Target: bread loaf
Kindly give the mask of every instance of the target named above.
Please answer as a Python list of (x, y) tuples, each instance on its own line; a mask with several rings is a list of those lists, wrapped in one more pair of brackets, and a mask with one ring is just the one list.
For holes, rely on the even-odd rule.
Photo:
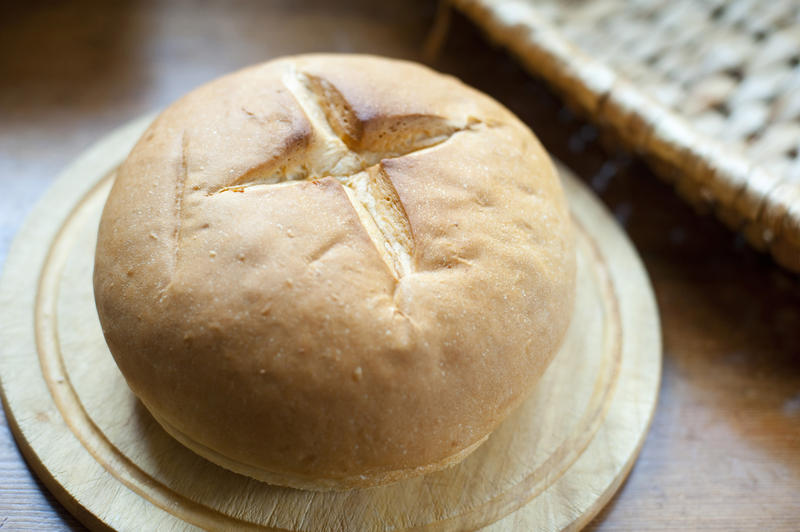
[(575, 256), (567, 206), (551, 161), (529, 129), (497, 102), (454, 79), (413, 63), (367, 56), (311, 55), (278, 59), (217, 79), (182, 98), (157, 117), (120, 168), (100, 222), (94, 277), (96, 305), (108, 346), (130, 387), (165, 430), (195, 452), (228, 469), (277, 485), (323, 490), (378, 485), (440, 469), (464, 459), (525, 398), (558, 349), (572, 312)]

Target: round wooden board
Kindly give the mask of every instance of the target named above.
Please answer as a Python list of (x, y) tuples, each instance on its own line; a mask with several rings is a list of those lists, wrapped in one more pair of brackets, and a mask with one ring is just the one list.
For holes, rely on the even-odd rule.
[(655, 407), (660, 375), (661, 350), (658, 316), (650, 284), (636, 254), (611, 217), (585, 187), (561, 169), (578, 233), (578, 294), (574, 318), (560, 353), (528, 400), (465, 462), (441, 472), (380, 488), (328, 493), (307, 492), (270, 486), (224, 470), (193, 454), (168, 436), (129, 391), (104, 342), (95, 311), (91, 280), (97, 223), (115, 171), (152, 117), (144, 117), (108, 136), (75, 161), (55, 183), (35, 209), (11, 248), (0, 288), (0, 382), (11, 427), (29, 463), (64, 505), (90, 527), (132, 530), (265, 528), (276, 530), (464, 530), (556, 530), (581, 528), (597, 513), (619, 487), (641, 447)]

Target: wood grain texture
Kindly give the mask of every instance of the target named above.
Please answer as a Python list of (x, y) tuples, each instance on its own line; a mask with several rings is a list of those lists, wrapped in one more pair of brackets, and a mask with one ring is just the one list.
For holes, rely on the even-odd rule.
[(474, 33), (465, 19), (454, 17), (451, 36), (437, 65), (497, 97), (533, 128), (552, 154), (568, 163), (609, 206), (643, 257), (657, 295), (664, 338), (664, 377), (653, 429), (626, 485), (589, 528), (600, 530), (797, 530), (800, 514), (800, 333), (800, 281), (750, 249), (742, 238), (730, 233), (711, 216), (698, 216), (650, 172), (643, 163), (617, 147), (597, 129), (564, 108), (552, 94), (501, 52), (471, 53), (471, 62), (461, 61), (457, 54), (469, 53)]
[[(664, 359), (662, 389), (653, 426), (635, 468), (615, 498), (589, 527), (593, 530), (796, 530), (800, 511), (800, 284), (709, 217), (695, 214), (645, 166), (598, 135), (598, 130), (568, 111), (557, 98), (502, 51), (490, 48), (472, 23), (456, 15), (435, 68), (456, 75), (500, 100), (532, 127), (548, 149), (579, 175), (608, 205), (635, 244), (653, 281), (662, 320)], [(201, 82), (248, 64), (286, 53), (314, 51), (363, 51), (415, 59), (433, 17), (434, 5), (430, 1), (309, 3), (242, 1), (234, 2), (133, 2), (1, 3), (0, 12), (0, 261), (24, 217), (59, 172), (87, 146), (119, 124), (167, 104)], [(26, 465), (8, 430), (0, 427), (0, 522), (5, 530), (58, 530), (81, 527), (52, 497)]]
[(620, 484), (639, 452), (654, 409), (660, 374), (660, 336), (654, 300), (640, 263), (611, 218), (565, 169), (562, 173), (576, 224), (578, 239), (578, 289), (573, 321), (560, 352), (531, 396), (474, 454), (454, 468), (381, 488), (319, 493), (273, 487), (230, 472), (196, 456), (168, 436), (129, 391), (107, 348), (95, 312), (91, 279), (97, 224), (116, 169), (152, 118), (146, 117), (113, 133), (77, 159), (54, 184), (15, 241), (0, 287), (5, 356), (0, 362), (0, 383), (13, 429), (30, 463), (53, 491), (83, 522), (94, 528), (136, 529), (189, 528), (193, 525), (215, 530), (263, 527), (273, 530), (457, 530), (489, 527), (493, 530), (558, 530), (581, 527), (598, 512)]

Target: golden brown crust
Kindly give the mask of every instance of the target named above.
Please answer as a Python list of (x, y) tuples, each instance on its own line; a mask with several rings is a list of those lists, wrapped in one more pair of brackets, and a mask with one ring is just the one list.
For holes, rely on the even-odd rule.
[(233, 460), (205, 446), (183, 433), (160, 417), (154, 412), (154, 417), (166, 432), (182, 444), (199, 455), (229, 470), (270, 484), (314, 491), (335, 491), (383, 485), (447, 468), (458, 463), (488, 439), (489, 433), (481, 439), (438, 462), (412, 468), (360, 474), (332, 479), (310, 475), (278, 473)]
[(165, 111), (148, 130), (120, 169), (101, 221), (95, 265), (95, 296), (108, 346), (131, 387), (165, 428), (191, 448), (224, 466), (269, 481), (302, 488), (331, 489), (385, 483), (450, 465), (475, 448), (528, 392), (554, 355), (569, 321), (573, 300), (574, 252), (566, 204), (550, 160), (529, 130), (498, 103), (452, 79), (411, 63), (364, 56), (315, 55), (285, 58), (240, 71), (195, 90)]

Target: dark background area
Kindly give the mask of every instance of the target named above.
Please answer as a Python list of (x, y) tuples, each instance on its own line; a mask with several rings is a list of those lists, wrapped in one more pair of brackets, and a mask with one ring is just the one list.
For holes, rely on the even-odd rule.
[[(568, 110), (540, 81), (523, 71), (512, 57), (487, 43), (471, 22), (454, 15), (444, 47), (431, 66), (458, 77), (497, 98), (529, 124), (549, 150), (591, 186), (620, 222), (643, 258), (657, 296), (663, 328), (664, 362), (660, 401), (644, 449), (626, 484), (590, 528), (605, 530), (797, 530), (800, 522), (800, 278), (780, 269), (711, 217), (698, 215), (632, 155), (615, 149), (602, 132)], [(315, 51), (364, 52), (418, 60), (437, 7), (431, 1), (359, 2), (238, 1), (230, 2), (6, 2), (0, 5), (0, 264), (4, 261), (14, 235), (29, 210), (64, 166), (100, 137), (144, 113), (163, 108), (191, 88), (227, 72), (280, 55)], [(47, 529), (80, 528), (30, 472), (14, 443), (4, 417), (0, 417), (0, 529)]]

